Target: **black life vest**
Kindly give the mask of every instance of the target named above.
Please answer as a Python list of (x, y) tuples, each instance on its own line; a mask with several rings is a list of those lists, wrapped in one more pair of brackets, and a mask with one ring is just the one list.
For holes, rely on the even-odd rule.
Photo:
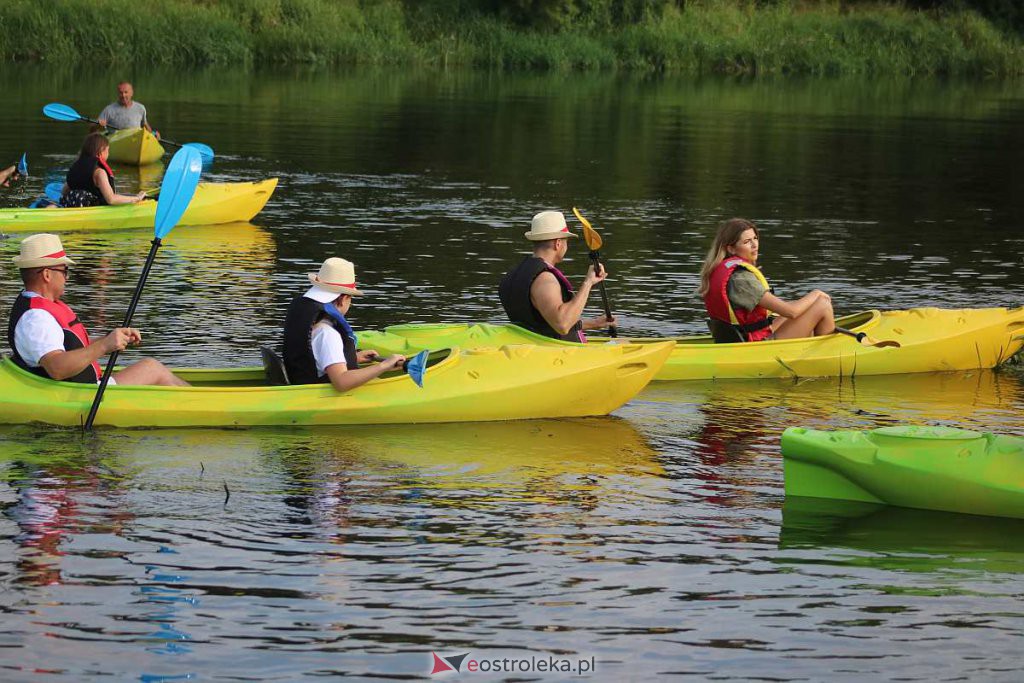
[[(107, 204), (93, 179), (93, 174), (97, 167), (102, 168), (107, 175), (112, 190), (116, 192), (113, 172), (107, 163), (94, 156), (80, 157), (73, 163), (66, 176), (66, 183), (68, 187), (68, 192), (64, 199), (73, 195), (77, 198), (82, 198), (84, 193), (89, 193), (94, 203), (91, 205), (103, 205)], [(75, 205), (86, 205), (79, 200)]]
[[(52, 379), (42, 366), (30, 367), (20, 355), (15, 344), (15, 329), (20, 318), (31, 309), (45, 310), (54, 317), (64, 332), (64, 350), (70, 351), (90, 345), (88, 333), (71, 308), (61, 301), (53, 301), (42, 296), (28, 297), (23, 291), (15, 300), (9, 319), (8, 342), (11, 349), (13, 362), (20, 367), (36, 375)], [(75, 376), (65, 379), (65, 381), (95, 384), (101, 376), (102, 372), (98, 363), (93, 362)]]
[(563, 303), (569, 301), (575, 296), (572, 286), (560, 271), (536, 256), (527, 256), (522, 262), (507, 273), (502, 279), (499, 285), (499, 296), (503, 307), (509, 319), (512, 323), (542, 335), (557, 339), (575, 342), (585, 342), (586, 339), (582, 332), (582, 322), (578, 320), (566, 335), (561, 335), (550, 325), (533, 305), (530, 294), (533, 282), (542, 272), (551, 272), (556, 278), (560, 285)]
[(355, 340), (339, 322), (325, 312), (324, 304), (301, 295), (294, 298), (288, 308), (284, 325), (282, 357), (291, 384), (307, 384), (330, 383), (328, 375), (318, 376), (315, 357), (312, 348), (312, 328), (322, 318), (332, 325), (342, 337), (345, 360), (348, 370), (358, 369)]

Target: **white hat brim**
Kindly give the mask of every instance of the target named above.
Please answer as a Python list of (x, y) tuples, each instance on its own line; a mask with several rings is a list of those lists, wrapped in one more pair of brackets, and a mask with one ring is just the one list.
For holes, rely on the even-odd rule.
[(323, 282), (319, 280), (317, 273), (308, 273), (307, 275), (310, 282), (317, 288), (331, 293), (335, 293), (335, 298), (337, 298), (337, 294), (347, 294), (353, 296), (362, 296), (363, 292), (355, 288), (344, 287)]
[(529, 241), (544, 241), (548, 240), (572, 237), (575, 238), (579, 235), (565, 231), (557, 231), (559, 232), (539, 233), (527, 232), (523, 234)]
[(318, 286), (314, 285), (305, 292), (304, 297), (317, 301), (320, 303), (325, 304), (335, 301), (341, 294), (337, 292), (332, 292), (324, 289)]
[(34, 258), (24, 258), (20, 256), (12, 257), (12, 261), (17, 268), (21, 269), (25, 269), (63, 265), (75, 265), (77, 262), (66, 256), (55, 258), (48, 258), (44, 257)]

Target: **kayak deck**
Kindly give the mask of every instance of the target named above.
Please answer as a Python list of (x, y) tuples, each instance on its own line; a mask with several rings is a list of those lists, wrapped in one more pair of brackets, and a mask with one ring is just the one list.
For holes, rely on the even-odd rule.
[(140, 166), (155, 163), (165, 154), (165, 149), (154, 135), (144, 128), (139, 127), (113, 131), (107, 135), (109, 143), (109, 160), (113, 162)]
[[(877, 340), (898, 341), (900, 348), (883, 348), (861, 344), (857, 339), (841, 334), (750, 343), (715, 343), (711, 335), (661, 338), (620, 338), (615, 341), (591, 336), (590, 343), (652, 343), (669, 340), (675, 343), (672, 355), (654, 379), (659, 380), (691, 380), (840, 377), (962, 370), (997, 367), (1020, 351), (1024, 342), (1024, 307), (1013, 308), (955, 309), (922, 308), (894, 311), (866, 311), (838, 318), (836, 324), (856, 332), (863, 332)], [(580, 344), (548, 338), (510, 324), (453, 324), (399, 325), (359, 335), (362, 347), (403, 354), (445, 346), (471, 347), (480, 344), (536, 343), (551, 346), (576, 346)]]
[(796, 427), (786, 429), (781, 438), (786, 495), (851, 501), (982, 515), (1024, 518), (1024, 439), (946, 427), (895, 426), (865, 432), (851, 431), (826, 432)]
[[(0, 209), (0, 230), (7, 232), (21, 232), (40, 231), (63, 232), (85, 230), (113, 230), (143, 228), (152, 229), (157, 205), (157, 200), (148, 199), (136, 204), (71, 208), (28, 208)], [(195, 195), (177, 225), (209, 225), (249, 221), (263, 209), (276, 189), (278, 178), (271, 178), (264, 181), (232, 183), (199, 183)]]

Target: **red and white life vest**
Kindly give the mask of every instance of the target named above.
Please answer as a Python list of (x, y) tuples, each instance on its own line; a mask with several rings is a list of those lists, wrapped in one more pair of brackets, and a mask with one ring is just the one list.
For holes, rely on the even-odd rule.
[(730, 256), (722, 261), (712, 272), (709, 279), (709, 289), (704, 298), (705, 307), (710, 317), (732, 325), (739, 330), (747, 341), (759, 341), (769, 338), (772, 333), (769, 310), (759, 305), (752, 310), (734, 309), (728, 297), (727, 287), (729, 280), (736, 268), (742, 268), (754, 274), (766, 290), (770, 290), (769, 283), (759, 269), (753, 264), (738, 256)]
[[(72, 309), (62, 301), (54, 301), (42, 296), (28, 297), (22, 292), (15, 301), (9, 321), (8, 337), (12, 353), (12, 360), (18, 365), (40, 376), (50, 377), (42, 367), (29, 367), (19, 354), (15, 345), (14, 332), (18, 321), (28, 310), (39, 309), (44, 310), (54, 317), (64, 332), (64, 349), (69, 351), (91, 345), (88, 332)], [(103, 374), (98, 362), (93, 362), (74, 377), (69, 377), (65, 381), (96, 383)]]

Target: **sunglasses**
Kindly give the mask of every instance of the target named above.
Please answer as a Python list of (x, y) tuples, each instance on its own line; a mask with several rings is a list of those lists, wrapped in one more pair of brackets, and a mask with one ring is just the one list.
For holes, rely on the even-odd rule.
[(69, 278), (70, 268), (66, 266), (62, 267), (44, 267), (43, 270), (50, 270), (62, 273), (65, 278)]

